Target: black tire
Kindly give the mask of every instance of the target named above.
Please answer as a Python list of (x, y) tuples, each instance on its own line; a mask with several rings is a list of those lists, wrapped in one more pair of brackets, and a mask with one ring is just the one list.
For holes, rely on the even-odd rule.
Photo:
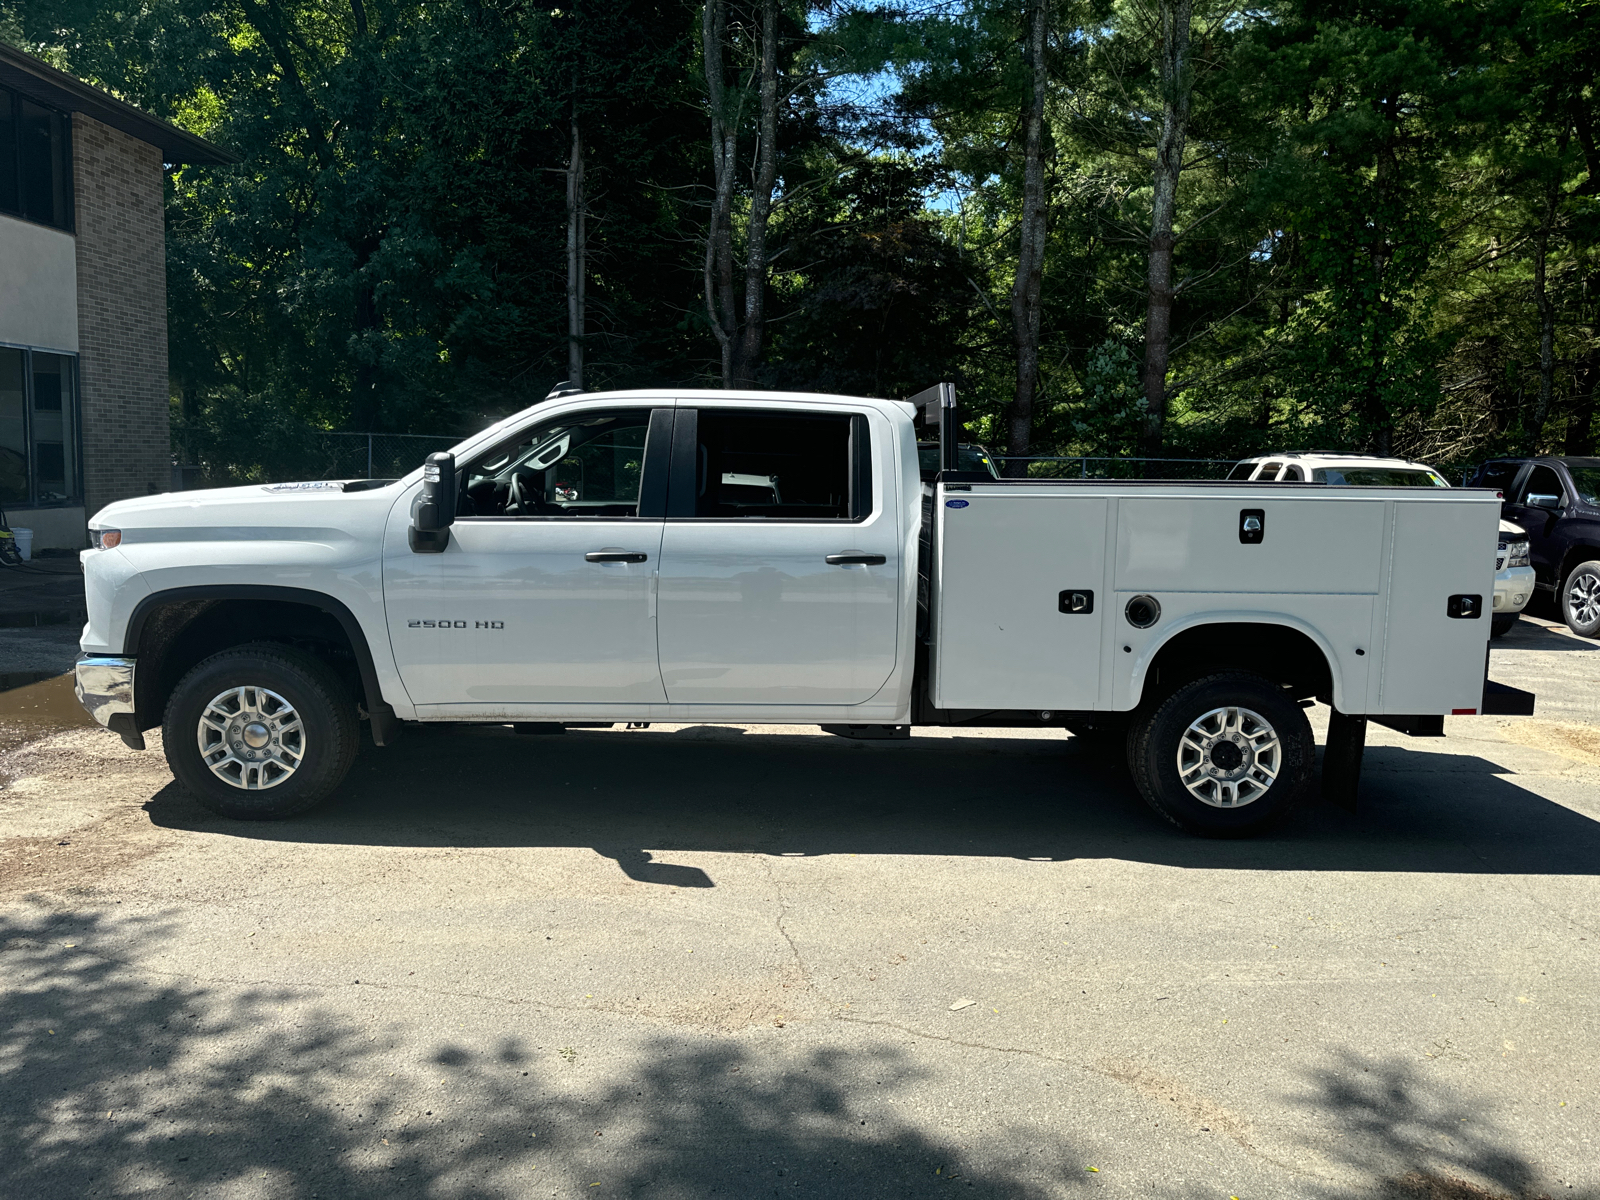
[(1600, 591), (1600, 561), (1591, 560), (1577, 564), (1564, 581), (1558, 598), (1561, 616), (1571, 631), (1580, 636), (1592, 638), (1600, 635)]
[[(163, 724), (163, 749), (176, 780), (208, 809), (231, 819), (272, 821), (301, 813), (328, 798), (348, 774), (359, 745), (359, 724), (354, 700), (334, 670), (312, 656), (294, 648), (257, 642), (222, 651), (200, 662), (181, 679), (168, 703)], [(205, 760), (199, 742), (200, 720), (213, 700), (233, 688), (264, 689), (280, 696), (298, 714), (303, 738), (297, 766), (290, 772), (273, 763), (261, 763), (257, 775), (279, 780), (253, 791), (220, 779)], [(293, 740), (293, 732), (284, 735), (286, 743)], [(257, 704), (276, 704), (270, 698)]]
[(1521, 613), (1513, 613), (1491, 616), (1490, 633), (1491, 638), (1498, 638), (1503, 636), (1515, 626)]
[[(1132, 725), (1128, 741), (1128, 757), (1135, 784), (1153, 810), (1189, 834), (1212, 837), (1240, 837), (1256, 834), (1282, 819), (1306, 794), (1314, 774), (1314, 739), (1304, 711), (1282, 688), (1263, 676), (1233, 670), (1209, 675), (1188, 683)], [(1230, 781), (1199, 778), (1195, 786), (1219, 792), (1231, 787), (1236, 794), (1251, 793), (1234, 807), (1218, 807), (1193, 795), (1179, 775), (1178, 755), (1186, 732), (1210, 711), (1227, 708), (1246, 709), (1262, 718), (1276, 735), (1278, 747), (1275, 774), (1255, 772), (1254, 752), (1248, 750), (1231, 769), (1243, 771), (1241, 776)], [(1218, 748), (1220, 770), (1229, 767)]]

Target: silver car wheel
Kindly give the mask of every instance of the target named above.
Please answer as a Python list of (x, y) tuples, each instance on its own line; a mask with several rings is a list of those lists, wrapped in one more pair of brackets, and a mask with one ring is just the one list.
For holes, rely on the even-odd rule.
[(1246, 806), (1267, 793), (1281, 770), (1283, 753), (1277, 732), (1267, 720), (1253, 710), (1232, 706), (1212, 709), (1193, 721), (1180, 739), (1176, 758), (1179, 778), (1191, 795), (1210, 807), (1232, 809)]
[(306, 734), (298, 713), (283, 696), (264, 687), (242, 686), (225, 691), (208, 702), (198, 722), (197, 740), (202, 759), (216, 777), (241, 790), (266, 790), (289, 780), (303, 761), (306, 749)]
[(1592, 624), (1600, 615), (1600, 575), (1590, 572), (1581, 572), (1574, 575), (1570, 583), (1567, 598), (1568, 610), (1574, 623), (1584, 625)]

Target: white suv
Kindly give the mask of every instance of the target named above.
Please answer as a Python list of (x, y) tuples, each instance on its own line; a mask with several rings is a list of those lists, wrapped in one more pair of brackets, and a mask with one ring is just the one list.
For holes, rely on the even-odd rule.
[[(1291, 452), (1253, 457), (1239, 462), (1228, 475), (1229, 480), (1249, 480), (1320, 483), (1329, 485), (1451, 487), (1447, 480), (1428, 464), (1405, 459), (1356, 454)], [(1529, 563), (1529, 547), (1525, 529), (1502, 519), (1497, 540), (1495, 585), (1491, 619), (1491, 636), (1501, 636), (1513, 626), (1533, 593), (1534, 572)]]
[(1228, 475), (1229, 480), (1250, 480), (1323, 483), (1333, 485), (1450, 487), (1449, 483), (1432, 466), (1408, 460), (1367, 455), (1306, 452), (1291, 452), (1256, 457), (1239, 462)]

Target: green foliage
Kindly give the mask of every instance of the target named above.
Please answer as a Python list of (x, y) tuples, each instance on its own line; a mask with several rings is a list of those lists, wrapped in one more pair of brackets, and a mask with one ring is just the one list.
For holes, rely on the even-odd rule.
[[(0, 5), (0, 35), (240, 153), (239, 167), (173, 169), (168, 194), (170, 360), (181, 451), (238, 478), (290, 471), (312, 430), (347, 428), (456, 433), (535, 400), (566, 370), (564, 166), (574, 117), (589, 151), (589, 386), (702, 385), (718, 376), (718, 351), (705, 317), (701, 267), (711, 172), (698, 7), (687, 0), (585, 0), (538, 10), (511, 0), (316, 4), (301, 0), (152, 0), (129, 10), (81, 0)], [(1189, 146), (1178, 188), (1167, 450), (1212, 457), (1312, 445), (1376, 449), (1455, 462), (1509, 449), (1592, 450), (1600, 352), (1600, 135), (1595, 134), (1600, 20), (1585, 0), (1291, 0), (1262, 8), (1195, 0)], [(970, 436), (997, 444), (1017, 373), (1009, 307), (1021, 200), (1025, 5), (978, 0), (915, 6), (840, 2), (782, 6), (780, 185), (771, 230), (763, 386), (901, 396), (948, 377), (960, 385)], [(1047, 104), (1049, 201), (1036, 453), (1128, 455), (1138, 443), (1153, 145), (1162, 103), (1151, 0), (1052, 0)], [(750, 145), (749, 57), (735, 45), (727, 65)], [(742, 0), (729, 8), (735, 30), (752, 26), (758, 9)]]

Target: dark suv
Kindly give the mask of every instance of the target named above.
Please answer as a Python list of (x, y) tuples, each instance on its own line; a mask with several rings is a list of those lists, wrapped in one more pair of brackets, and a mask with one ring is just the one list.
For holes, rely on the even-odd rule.
[(1554, 594), (1564, 619), (1572, 631), (1588, 638), (1600, 634), (1600, 458), (1545, 457), (1494, 459), (1481, 466), (1467, 486), (1494, 488), (1504, 493), (1502, 516), (1526, 528), (1537, 588)]

